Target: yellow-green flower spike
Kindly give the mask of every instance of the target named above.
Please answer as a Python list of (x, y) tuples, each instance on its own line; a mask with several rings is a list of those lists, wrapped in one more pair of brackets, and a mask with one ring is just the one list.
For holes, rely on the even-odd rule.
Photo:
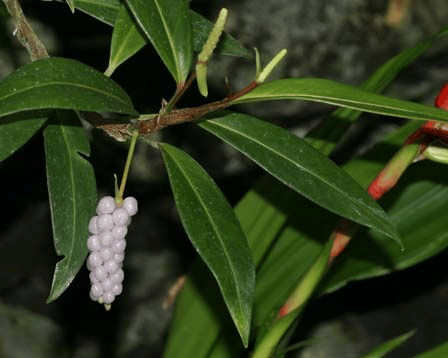
[(206, 80), (207, 76), (207, 64), (216, 46), (223, 31), (227, 16), (228, 12), (224, 7), (220, 12), (218, 18), (211, 31), (206, 41), (203, 46), (202, 50), (198, 56), (198, 60), (196, 66), (196, 74), (198, 86), (200, 92), (204, 97), (208, 97), (208, 89)]
[(211, 31), (198, 57), (198, 62), (208, 62), (216, 46), (223, 31), (228, 12), (224, 7), (220, 12), (218, 18)]
[(287, 50), (283, 49), (272, 59), (258, 75), (256, 79), (257, 84), (258, 83), (263, 83), (273, 70), (278, 64), (285, 56), (287, 54)]

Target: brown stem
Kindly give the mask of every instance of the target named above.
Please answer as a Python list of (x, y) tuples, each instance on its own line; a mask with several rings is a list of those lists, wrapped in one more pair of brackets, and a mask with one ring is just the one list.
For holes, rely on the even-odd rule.
[(16, 28), (14, 33), (18, 40), (27, 50), (30, 55), (32, 61), (48, 58), (49, 56), (43, 44), (38, 37), (26, 19), (23, 13), (21, 6), (17, 0), (3, 0), (6, 7), (12, 18), (14, 19)]
[(183, 123), (196, 121), (213, 112), (224, 109), (231, 105), (233, 101), (251, 91), (259, 85), (255, 82), (249, 83), (249, 85), (233, 94), (232, 94), (221, 100), (197, 107), (174, 110), (168, 113), (156, 115), (149, 119), (139, 121), (133, 125), (128, 123), (124, 124), (111, 124), (111, 123), (99, 118), (99, 115), (95, 113), (87, 113), (86, 118), (92, 125), (105, 131), (114, 138), (119, 141), (126, 141), (131, 135), (133, 130), (137, 130), (140, 136), (147, 136), (160, 130), (166, 127)]

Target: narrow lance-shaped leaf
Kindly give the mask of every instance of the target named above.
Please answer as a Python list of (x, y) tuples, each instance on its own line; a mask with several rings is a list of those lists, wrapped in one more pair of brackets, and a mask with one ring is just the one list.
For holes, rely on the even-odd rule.
[(80, 10), (101, 21), (109, 25), (113, 26), (118, 15), (121, 4), (121, 0), (75, 0), (75, 8)]
[(415, 331), (411, 331), (404, 334), (394, 338), (386, 342), (379, 345), (367, 354), (362, 356), (362, 358), (380, 358), (384, 357), (389, 353), (403, 344), (410, 338), (415, 334)]
[(193, 245), (212, 272), (217, 281), (226, 304), (245, 346), (248, 344), (255, 282), (255, 269), (247, 240), (239, 223), (230, 205), (214, 182), (202, 168), (194, 160), (181, 150), (167, 144), (159, 144), (165, 162), (178, 211), (184, 227)]
[[(443, 29), (428, 39), (420, 42), (414, 47), (406, 50), (391, 59), (381, 66), (365, 81), (361, 84), (360, 88), (375, 93), (379, 93), (389, 85), (403, 69), (419, 57), (429, 48), (434, 44), (445, 38), (448, 34), (448, 26)], [(348, 127), (362, 115), (362, 112), (351, 108), (338, 108), (320, 125), (311, 130), (307, 135), (307, 141), (326, 155), (330, 154), (346, 131)]]
[(351, 177), (325, 156), (313, 148), (302, 139), (281, 128), (247, 115), (236, 113), (230, 113), (209, 121), (202, 122), (200, 126), (214, 134), (246, 155), (282, 182), (319, 205), (337, 214), (372, 228), (387, 235), (400, 243), (400, 240), (395, 228), (379, 205)]
[(80, 155), (88, 156), (90, 152), (89, 144), (84, 130), (74, 111), (58, 111), (53, 119), (44, 132), (44, 137), (48, 187), (55, 247), (57, 254), (65, 257), (56, 264), (51, 291), (47, 302), (54, 301), (66, 290), (76, 275), (85, 260), (87, 253), (88, 223), (95, 209), (96, 195), (96, 189), (93, 169), (89, 162)]
[(192, 35), (192, 30), (189, 9), (187, 0), (125, 0), (141, 29), (148, 38), (165, 64), (177, 83), (184, 83), (188, 75), (191, 68), (193, 52)]
[[(263, 257), (267, 246), (259, 246), (259, 242), (267, 237), (265, 228), (269, 228), (275, 238), (284, 237), (285, 244), (277, 250), (276, 260), (271, 256), (271, 265), (266, 265), (258, 274), (257, 290), (260, 304), (255, 303), (255, 312), (263, 312), (253, 318), (253, 326), (263, 321), (268, 312), (282, 304), (294, 284), (294, 278), (289, 274), (293, 270), (298, 278), (311, 263), (321, 249), (318, 239), (324, 240), (337, 222), (337, 217), (317, 208), (312, 212), (307, 206), (307, 211), (299, 217), (289, 218), (289, 222), (307, 222), (306, 228), (297, 234), (289, 227), (285, 227), (282, 233), (277, 224), (287, 214), (282, 210), (285, 206), (267, 198), (278, 198), (280, 202), (287, 201), (290, 208), (295, 208), (306, 204), (306, 199), (290, 201), (291, 191), (283, 186), (270, 177), (265, 176), (262, 180), (263, 184), (269, 190), (260, 190), (261, 182), (244, 197), (235, 208), (238, 217), (246, 232), (254, 257)], [(170, 332), (166, 353), (175, 352), (171, 357), (190, 357), (201, 349), (205, 352), (197, 357), (223, 357), (222, 351), (226, 350), (227, 356), (239, 356), (243, 347), (237, 347), (233, 344), (229, 345), (222, 331), (216, 343), (217, 332), (223, 326), (196, 288), (191, 286), (192, 280), (187, 280), (186, 287), (190, 290), (181, 292)], [(439, 233), (435, 250), (433, 244), (429, 245), (423, 238), (432, 235), (425, 232), (425, 227), (435, 227), (427, 219), (434, 220), (433, 213), (442, 210), (438, 207), (421, 219), (428, 224), (420, 228), (421, 235), (415, 234), (415, 227), (403, 230), (401, 237), (406, 251), (420, 235), (422, 239), (414, 251), (415, 262), (405, 258), (394, 242), (372, 239), (392, 249), (386, 253), (396, 253), (395, 263), (402, 268), (423, 260), (446, 247), (439, 239), (443, 234), (442, 221), (436, 220), (441, 225), (432, 232)], [(385, 87), (405, 66), (423, 53), (427, 47), (426, 41), (395, 57), (378, 69), (372, 77), (363, 84), (368, 91), (376, 92)], [(320, 140), (332, 140), (323, 150), (328, 155), (347, 127), (339, 120), (342, 111), (344, 120), (354, 122), (362, 112), (346, 108), (338, 108), (336, 118), (323, 133), (321, 130), (314, 132), (312, 146), (318, 141), (318, 149), (322, 148)], [(384, 273), (384, 268), (379, 258), (385, 254), (377, 249), (365, 261), (377, 266), (377, 271), (373, 275)], [(369, 163), (363, 168), (353, 168), (352, 173), (367, 169), (371, 180), (384, 163)], [(357, 269), (359, 261), (352, 264), (353, 270), (348, 270), (344, 283), (357, 276), (360, 279), (366, 276)], [(364, 246), (365, 240), (361, 237), (353, 241), (353, 245), (359, 242), (359, 250), (350, 256), (359, 256), (367, 251)], [(210, 327), (207, 339), (202, 335), (191, 337), (190, 332), (203, 329), (204, 326)], [(410, 130), (394, 143), (388, 143), (387, 147), (400, 145), (406, 136), (418, 127), (416, 121)], [(434, 197), (427, 199), (429, 205), (434, 200), (439, 200), (444, 197), (434, 187)], [(206, 279), (196, 270), (189, 275), (196, 280)], [(430, 357), (439, 357), (447, 355), (437, 351)], [(415, 193), (415, 198), (408, 198), (410, 207), (413, 201), (418, 198), (419, 193)], [(338, 286), (335, 282), (326, 288), (332, 291)], [(394, 151), (382, 154), (385, 159), (391, 156)], [(433, 37), (444, 37), (445, 29)], [(412, 233), (413, 238), (403, 235), (405, 232)], [(351, 243), (347, 249), (347, 255), (352, 251)], [(407, 262), (406, 266), (399, 265), (402, 259)], [(190, 341), (188, 347), (183, 344), (186, 340)], [(294, 209), (290, 209), (290, 214), (294, 215)], [(448, 342), (444, 349), (448, 353)], [(296, 257), (292, 257), (289, 253), (295, 253)], [(298, 271), (302, 265), (304, 270)], [(424, 252), (423, 256), (416, 253)], [(338, 131), (342, 125), (343, 131)], [(273, 193), (275, 187), (279, 189)]]
[[(121, 5), (120, 0), (76, 0), (75, 5), (76, 8), (105, 23), (111, 26), (115, 26), (115, 22), (117, 18)], [(195, 51), (199, 52), (214, 23), (194, 11), (190, 10), (190, 14), (193, 28), (193, 47)], [(219, 43), (215, 53), (219, 54), (251, 58), (252, 54), (237, 40), (228, 34), (224, 33)]]
[(446, 341), (435, 347), (416, 356), (415, 358), (438, 358), (448, 356), (448, 340), (446, 340)]
[(32, 112), (16, 114), (4, 117), (0, 119), (0, 162), (11, 155), (29, 140), (41, 127), (45, 122), (47, 118), (47, 112), (37, 112)]
[(106, 71), (106, 75), (111, 75), (116, 68), (140, 50), (146, 43), (144, 35), (140, 32), (133, 19), (127, 7), (123, 5), (120, 9), (118, 16), (115, 22), (112, 35), (110, 55), (108, 68)]
[(0, 116), (24, 111), (53, 108), (103, 112), (112, 112), (130, 115), (137, 115), (130, 99), (126, 92), (117, 84), (99, 71), (77, 61), (63, 58), (51, 58), (40, 60), (23, 66), (3, 80), (0, 84)]
[(411, 119), (424, 120), (438, 120), (444, 122), (448, 122), (448, 112), (431, 106), (411, 102), (388, 97), (372, 93), (353, 86), (348, 85), (329, 80), (314, 78), (290, 78), (264, 83), (245, 95), (237, 99), (232, 103), (245, 103), (259, 101), (288, 99), (289, 100), (306, 100), (336, 105), (368, 112)]

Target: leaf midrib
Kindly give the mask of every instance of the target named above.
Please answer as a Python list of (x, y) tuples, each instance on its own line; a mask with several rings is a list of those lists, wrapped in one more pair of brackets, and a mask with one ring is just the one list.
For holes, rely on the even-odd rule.
[[(277, 152), (271, 147), (267, 146), (263, 143), (253, 138), (248, 136), (244, 133), (240, 131), (235, 130), (222, 124), (215, 121), (209, 121), (209, 124), (219, 126), (232, 132), (244, 138), (270, 150), (272, 153), (276, 154), (280, 157), (291, 163), (295, 166), (303, 170), (327, 185), (331, 188), (338, 192), (343, 196), (347, 198), (352, 202), (357, 203), (361, 206), (370, 210), (371, 208), (362, 202), (356, 201), (351, 198), (351, 196), (347, 195), (345, 192), (340, 190), (339, 188), (332, 185), (328, 182), (307, 169), (306, 167), (301, 166), (297, 163), (293, 161), (282, 153), (281, 152)], [(261, 166), (264, 167), (261, 163), (257, 163)]]
[[(233, 282), (237, 282), (237, 276), (234, 268), (229, 259), (229, 255), (227, 249), (223, 243), (224, 241), (219, 232), (213, 219), (210, 215), (200, 195), (197, 191), (186, 173), (178, 163), (175, 158), (171, 156), (172, 160), (177, 166), (180, 171), (183, 175), (186, 180), (189, 184), (199, 201), (204, 211), (209, 218), (217, 237), (218, 237), (227, 259), (230, 268), (232, 273)], [(238, 299), (238, 305), (241, 312), (243, 312), (243, 309), (240, 303), (242, 295), (239, 289), (238, 285), (234, 284), (233, 285), (237, 293)]]
[(17, 90), (3, 97), (0, 97), (0, 102), (14, 96), (20, 94), (37, 89), (43, 87), (56, 85), (71, 86), (71, 87), (87, 89), (117, 100), (122, 103), (130, 107), (129, 103), (124, 101), (119, 97), (112, 95), (108, 92), (102, 91), (94, 87), (92, 87), (75, 83), (68, 83), (56, 81), (52, 82), (47, 82), (29, 87), (21, 90)]

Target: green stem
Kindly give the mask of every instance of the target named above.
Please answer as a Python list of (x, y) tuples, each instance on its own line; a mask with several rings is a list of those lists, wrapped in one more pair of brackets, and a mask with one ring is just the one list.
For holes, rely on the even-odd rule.
[(116, 193), (115, 201), (117, 205), (121, 204), (123, 200), (123, 196), (131, 164), (133, 157), (134, 152), (136, 143), (139, 135), (138, 131), (134, 131), (132, 135), (129, 149), (122, 178), (120, 186), (118, 193)]
[(160, 114), (166, 114), (171, 112), (176, 104), (191, 84), (196, 77), (196, 73), (194, 72), (190, 74), (190, 75), (186, 82), (176, 89), (176, 91), (172, 97), (168, 102), (163, 110), (163, 113)]
[(269, 327), (266, 334), (263, 337), (260, 342), (257, 342), (252, 358), (267, 358), (271, 356), (282, 337), (304, 308), (306, 303), (313, 293), (327, 270), (327, 264), (330, 251), (332, 244), (331, 238), (323, 248), (321, 253), (314, 262), (302, 278), (285, 304), (280, 310), (279, 316), (276, 319)]

